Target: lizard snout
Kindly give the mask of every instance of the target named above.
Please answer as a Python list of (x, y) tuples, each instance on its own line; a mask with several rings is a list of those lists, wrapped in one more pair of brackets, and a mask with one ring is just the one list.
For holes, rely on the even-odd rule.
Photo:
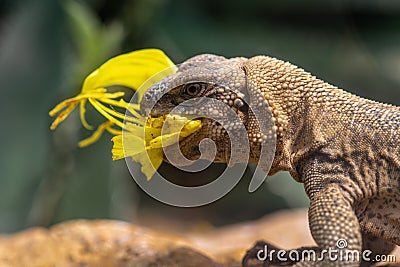
[(152, 109), (152, 107), (150, 103), (152, 102), (152, 95), (150, 91), (148, 89), (144, 94), (142, 99), (140, 103), (140, 109), (141, 115), (145, 116), (149, 115)]
[(140, 111), (143, 116), (147, 116), (156, 117), (163, 115), (169, 114), (173, 109), (176, 105), (176, 102), (173, 96), (169, 95), (165, 89), (165, 83), (161, 82), (154, 85), (145, 92), (142, 99), (140, 103)]

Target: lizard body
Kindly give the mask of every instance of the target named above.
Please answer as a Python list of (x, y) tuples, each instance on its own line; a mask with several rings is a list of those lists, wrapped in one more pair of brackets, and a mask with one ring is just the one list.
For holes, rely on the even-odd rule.
[[(373, 256), (377, 254), (387, 254), (400, 243), (400, 107), (381, 103), (359, 97), (329, 84), (313, 76), (309, 73), (289, 63), (271, 57), (259, 56), (248, 59), (244, 58), (227, 59), (223, 57), (206, 54), (194, 57), (183, 63), (176, 74), (171, 75), (147, 91), (142, 106), (143, 111), (155, 95), (164, 94), (151, 111), (153, 115), (168, 113), (172, 108), (186, 99), (202, 96), (218, 99), (228, 104), (243, 120), (250, 138), (250, 161), (257, 161), (259, 150), (259, 138), (262, 134), (249, 110), (241, 101), (246, 95), (246, 90), (258, 90), (270, 107), (276, 133), (276, 149), (269, 176), (281, 170), (288, 171), (295, 180), (304, 184), (305, 191), (310, 199), (309, 222), (311, 233), (318, 246), (314, 248), (317, 252), (329, 248), (337, 248), (337, 241), (342, 238), (348, 243), (345, 249), (359, 251), (367, 249), (373, 251)], [(203, 120), (203, 128), (180, 143), (181, 152), (189, 159), (195, 159), (199, 157), (198, 143), (207, 136), (216, 142), (218, 151), (214, 161), (227, 162), (229, 152), (227, 135), (221, 127), (209, 120)], [(232, 76), (235, 81), (231, 86), (232, 92), (219, 90), (218, 85), (209, 85), (193, 82), (200, 77), (218, 77), (218, 69), (196, 69), (192, 74), (192, 63), (197, 61), (214, 62), (228, 66), (245, 75), (247, 80), (243, 81)], [(319, 265), (348, 266), (369, 265), (374, 263), (365, 261), (313, 262), (302, 261), (294, 262), (283, 262), (273, 259), (271, 263), (301, 266)], [(268, 243), (260, 242), (245, 256), (244, 266), (255, 257), (255, 252)], [(159, 88), (173, 87), (168, 93)], [(197, 90), (187, 91), (195, 83)]]

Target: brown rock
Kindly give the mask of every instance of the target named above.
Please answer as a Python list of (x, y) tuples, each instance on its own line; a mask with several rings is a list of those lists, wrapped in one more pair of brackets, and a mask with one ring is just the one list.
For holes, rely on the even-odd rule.
[[(256, 240), (265, 239), (284, 248), (293, 248), (305, 245), (313, 245), (314, 243), (309, 233), (306, 210), (279, 212), (256, 221), (228, 226), (202, 233), (173, 234), (156, 231), (140, 226), (132, 225), (124, 222), (107, 220), (99, 220), (93, 221), (79, 220), (61, 223), (49, 229), (39, 228), (33, 228), (13, 235), (0, 237), (0, 266), (41, 266), (45, 267), (56, 266), (101, 266), (108, 267), (121, 266), (154, 267), (169, 266), (173, 267), (184, 266), (188, 267), (203, 266), (227, 267), (240, 266), (240, 260), (244, 253)], [(396, 254), (400, 260), (400, 250), (397, 248)]]

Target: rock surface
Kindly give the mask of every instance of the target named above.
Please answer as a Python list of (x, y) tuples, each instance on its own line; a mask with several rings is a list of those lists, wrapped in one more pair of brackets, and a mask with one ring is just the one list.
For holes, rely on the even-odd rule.
[[(0, 237), (0, 266), (94, 266), (112, 267), (117, 266), (154, 267), (169, 266), (173, 267), (184, 266), (188, 267), (201, 266), (229, 267), (240, 266), (240, 260), (245, 252), (256, 240), (264, 239), (287, 249), (301, 246), (314, 244), (308, 229), (306, 210), (298, 210), (296, 211), (284, 211), (267, 216), (259, 220), (218, 228), (205, 233), (168, 233), (152, 230), (148, 228), (119, 221), (105, 220), (78, 220), (61, 223), (50, 228), (32, 228), (16, 234)], [(400, 261), (400, 251), (398, 247), (395, 254)]]

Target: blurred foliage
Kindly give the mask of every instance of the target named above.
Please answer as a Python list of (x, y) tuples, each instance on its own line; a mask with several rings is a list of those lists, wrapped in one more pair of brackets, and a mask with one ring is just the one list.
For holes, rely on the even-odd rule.
[(112, 57), (116, 52), (120, 51), (120, 47), (123, 39), (123, 29), (121, 24), (115, 21), (107, 25), (103, 25), (98, 19), (97, 15), (93, 13), (89, 6), (71, 0), (64, 3), (65, 10), (67, 14), (67, 19), (70, 25), (70, 33), (75, 46), (76, 61), (75, 72), (72, 76), (77, 78), (76, 85), (76, 89), (79, 90), (80, 85), (88, 73), (103, 63), (105, 59)]
[[(111, 141), (106, 137), (91, 147), (77, 150), (77, 142), (87, 136), (88, 132), (80, 128), (77, 116), (70, 118), (55, 132), (50, 132), (48, 112), (55, 104), (79, 91), (83, 77), (108, 58), (120, 53), (147, 47), (161, 48), (177, 63), (199, 53), (215, 53), (230, 57), (263, 54), (277, 57), (301, 66), (324, 80), (363, 96), (400, 105), (400, 3), (394, 0), (378, 1), (366, 0), (342, 1), (265, 1), (259, 0), (245, 1), (233, 0), (228, 2), (215, 0), (192, 1), (174, 0), (118, 0), (114, 1), (98, 0), (77, 1), (33, 0), (16, 1), (4, 0), (0, 3), (0, 95), (2, 102), (0, 113), (4, 127), (0, 134), (1, 145), (0, 156), (0, 232), (12, 232), (31, 225), (46, 225), (73, 218), (114, 218), (142, 222), (149, 212), (167, 218), (176, 218), (189, 223), (201, 221), (217, 225), (256, 218), (281, 208), (290, 208), (308, 205), (302, 185), (295, 182), (285, 172), (269, 179), (256, 193), (247, 193), (250, 172), (230, 194), (213, 204), (193, 209), (184, 209), (167, 206), (152, 199), (139, 190), (130, 177), (123, 161), (111, 162)], [(192, 179), (201, 179), (201, 175), (187, 177), (165, 163), (160, 170), (174, 177), (182, 177), (186, 182)], [(224, 166), (216, 165), (206, 175), (221, 171)], [(92, 116), (88, 121), (96, 121), (98, 117)]]

